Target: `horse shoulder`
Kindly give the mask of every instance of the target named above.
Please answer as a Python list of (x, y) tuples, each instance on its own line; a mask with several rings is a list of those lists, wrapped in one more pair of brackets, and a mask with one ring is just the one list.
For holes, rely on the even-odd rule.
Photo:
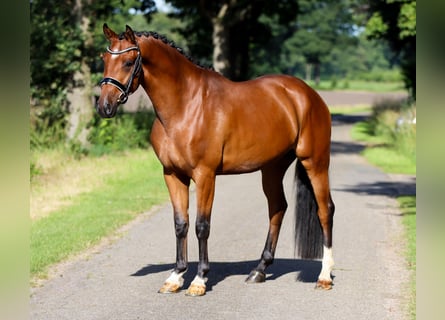
[(180, 167), (182, 162), (180, 154), (175, 144), (166, 132), (165, 128), (159, 120), (160, 119), (156, 119), (153, 124), (151, 134), (150, 136), (151, 144), (159, 160), (164, 168)]
[(181, 172), (191, 177), (193, 174), (193, 170), (199, 165), (200, 161), (206, 158), (205, 156), (212, 153), (207, 152), (208, 148), (206, 147), (205, 136), (200, 139), (194, 133), (196, 130), (191, 127), (181, 129), (177, 128), (174, 130), (167, 130), (161, 122), (157, 118), (153, 125), (151, 135), (150, 137), (152, 146), (157, 156), (164, 168), (171, 169), (175, 171)]
[(165, 130), (161, 123), (157, 118), (154, 122), (152, 128), (150, 135), (150, 141), (153, 148), (158, 158), (165, 167), (167, 163), (168, 143), (168, 137), (165, 132)]

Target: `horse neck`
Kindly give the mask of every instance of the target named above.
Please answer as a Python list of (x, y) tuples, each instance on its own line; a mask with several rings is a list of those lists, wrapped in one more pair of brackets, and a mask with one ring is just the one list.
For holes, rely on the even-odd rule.
[(176, 49), (160, 40), (150, 37), (142, 37), (139, 43), (143, 60), (143, 66), (144, 78), (141, 84), (147, 93), (156, 111), (157, 115), (163, 123), (182, 117), (189, 107), (188, 102), (198, 95), (202, 89), (202, 81), (204, 69), (198, 67), (190, 61)]

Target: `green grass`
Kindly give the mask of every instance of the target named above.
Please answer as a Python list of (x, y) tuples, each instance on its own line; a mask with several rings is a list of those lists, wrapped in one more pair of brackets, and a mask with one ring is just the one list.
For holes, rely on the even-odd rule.
[(412, 156), (400, 151), (400, 143), (395, 149), (392, 137), (387, 135), (373, 135), (373, 124), (369, 122), (358, 122), (353, 128), (351, 132), (353, 139), (360, 141), (364, 141), (368, 144), (362, 154), (369, 162), (379, 167), (384, 171), (388, 173), (412, 174), (416, 174), (416, 159)]
[(334, 87), (332, 80), (324, 80), (320, 81), (319, 85), (315, 85), (315, 81), (309, 81), (307, 83), (318, 90), (336, 90), (359, 91), (384, 92), (390, 92), (403, 91), (405, 90), (403, 81), (393, 82), (374, 81), (356, 80), (346, 80), (338, 80)]
[(329, 107), (331, 114), (350, 114), (367, 113), (371, 112), (371, 106), (367, 104), (363, 104), (359, 105), (349, 106), (347, 105), (343, 106), (339, 106)]
[(398, 128), (396, 123), (401, 114), (393, 110), (380, 110), (375, 112), (367, 121), (356, 123), (353, 127), (351, 133), (352, 138), (356, 140), (365, 142), (367, 146), (363, 152), (363, 154), (368, 161), (377, 166), (387, 173), (416, 174), (416, 126), (408, 124)]
[[(45, 217), (32, 221), (30, 236), (30, 271), (31, 277), (44, 278), (50, 265), (60, 262), (99, 242), (104, 237), (108, 236), (120, 227), (141, 213), (148, 210), (155, 204), (166, 201), (167, 197), (167, 191), (163, 181), (162, 167), (152, 151), (142, 150), (132, 151), (137, 156), (114, 156), (121, 161), (104, 157), (103, 161), (116, 162), (116, 167), (110, 170), (110, 174), (103, 177), (104, 182), (101, 186), (89, 191), (74, 196), (69, 205), (59, 208)], [(90, 172), (92, 177), (95, 172)]]
[(368, 121), (362, 121), (364, 122), (359, 122), (354, 125), (351, 132), (351, 137), (355, 140), (367, 142), (368, 146), (373, 146), (385, 144), (389, 143), (389, 140), (387, 136), (377, 135), (373, 135), (373, 124)]
[(399, 197), (398, 201), (402, 210), (403, 218), (402, 220), (406, 231), (407, 244), (406, 253), (406, 258), (408, 266), (412, 273), (410, 287), (409, 289), (411, 293), (409, 296), (408, 311), (411, 319), (416, 319), (416, 196), (405, 196), (403, 197)]
[(416, 174), (416, 164), (414, 160), (402, 154), (398, 151), (386, 146), (378, 147), (366, 148), (363, 152), (363, 154), (368, 161), (379, 167), (384, 171), (388, 173), (409, 174)]

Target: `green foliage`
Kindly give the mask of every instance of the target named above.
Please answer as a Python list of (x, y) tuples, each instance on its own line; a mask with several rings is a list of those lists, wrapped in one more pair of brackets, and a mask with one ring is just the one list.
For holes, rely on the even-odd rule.
[(67, 93), (76, 87), (82, 86), (82, 80), (74, 79), (75, 73), (88, 74), (81, 66), (86, 66), (96, 72), (102, 69), (99, 53), (103, 51), (105, 41), (101, 30), (104, 20), (121, 21), (123, 25), (130, 15), (131, 8), (136, 9), (145, 14), (152, 13), (154, 6), (154, 2), (150, 0), (140, 1), (136, 0), (86, 1), (64, 0), (60, 1), (50, 0), (32, 0), (30, 4), (30, 17), (31, 21), (30, 38), (31, 111), (32, 131), (31, 146), (47, 147), (65, 141), (66, 137), (64, 131), (67, 126), (65, 118), (69, 111), (67, 97)]
[(325, 1), (321, 2), (299, 1), (299, 14), (296, 20), (286, 26), (278, 25), (278, 16), (260, 16), (260, 21), (269, 28), (268, 41), (255, 45), (251, 45), (251, 66), (249, 78), (269, 73), (281, 73), (290, 74), (311, 81), (311, 77), (316, 79), (315, 87), (321, 86), (322, 80), (330, 80), (330, 87), (323, 86), (327, 89), (345, 89), (354, 88), (350, 81), (359, 79), (368, 81), (399, 82), (402, 78), (396, 60), (388, 45), (380, 41), (368, 39), (363, 32), (355, 26), (357, 15), (351, 2), (339, 1)]
[[(344, 1), (334, 1), (328, 0), (323, 2), (305, 1), (299, 1), (299, 14), (297, 18), (293, 23), (294, 32), (291, 37), (284, 42), (283, 49), (283, 62), (295, 60), (285, 58), (297, 55), (301, 56), (299, 66), (289, 66), (288, 69), (296, 72), (307, 80), (311, 79), (313, 75), (317, 82), (320, 80), (322, 70), (320, 69), (328, 60), (335, 47), (340, 52), (344, 51), (346, 47), (354, 47), (355, 41), (352, 32), (353, 21), (352, 16), (352, 11), (346, 9), (347, 3)], [(332, 70), (334, 74), (340, 75), (339, 70)], [(334, 64), (338, 63), (338, 60), (334, 59)]]
[(406, 86), (415, 100), (416, 95), (416, 0), (374, 0), (369, 2), (369, 15), (366, 27), (366, 33), (368, 37), (375, 39), (382, 39), (387, 42), (400, 60), (403, 75)]
[(116, 152), (137, 148), (147, 148), (149, 141), (149, 137), (155, 116), (153, 112), (143, 111), (139, 111), (133, 114), (121, 114), (112, 119), (103, 119), (96, 115), (92, 124), (92, 129), (89, 136), (89, 140), (91, 143), (91, 147), (89, 151), (91, 155), (99, 156), (107, 153)]
[(416, 124), (412, 122), (416, 117), (416, 105), (402, 104), (395, 102), (384, 102), (376, 105), (373, 111), (372, 120), (374, 129), (373, 134), (377, 136), (381, 136), (388, 137), (392, 147), (398, 152), (410, 159), (415, 163), (416, 155)]
[[(225, 70), (221, 70), (224, 75), (234, 80), (244, 80), (250, 77), (250, 69), (252, 61), (249, 56), (255, 53), (255, 46), (263, 46), (271, 37), (272, 30), (266, 19), (260, 19), (264, 17), (273, 17), (275, 25), (288, 27), (290, 22), (294, 21), (298, 11), (298, 1), (263, 1), (259, 2), (253, 1), (247, 1), (207, 0), (198, 2), (189, 0), (170, 0), (166, 2), (175, 7), (171, 15), (177, 17), (186, 23), (181, 32), (188, 42), (188, 47), (193, 55), (202, 61), (212, 61), (213, 46), (215, 39), (213, 32), (213, 24), (218, 21), (223, 25), (222, 30), (215, 36), (222, 42), (223, 56), (217, 58), (229, 62)], [(279, 50), (279, 46), (269, 46), (270, 52)]]
[(397, 23), (400, 30), (400, 35), (399, 35), (401, 39), (412, 36), (416, 35), (416, 1), (411, 1), (402, 4), (399, 15), (398, 23)]
[(368, 142), (368, 147), (364, 151), (364, 155), (373, 163), (383, 168), (386, 172), (405, 173), (415, 174), (416, 170), (416, 124), (412, 122), (416, 116), (416, 106), (407, 103), (403, 104), (396, 101), (384, 101), (374, 106), (372, 115), (366, 123), (359, 123), (355, 125), (352, 134), (355, 139)]
[(64, 90), (58, 90), (53, 97), (49, 97), (47, 102), (38, 107), (36, 106), (31, 106), (30, 125), (31, 125), (30, 136), (30, 146), (31, 150), (36, 149), (52, 148), (61, 144), (66, 140), (66, 123), (64, 105), (63, 101), (65, 100), (66, 94)]

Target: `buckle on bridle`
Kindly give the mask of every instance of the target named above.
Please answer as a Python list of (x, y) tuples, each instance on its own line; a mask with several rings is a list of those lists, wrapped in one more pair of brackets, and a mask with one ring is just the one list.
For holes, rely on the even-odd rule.
[(118, 99), (117, 98), (117, 103), (121, 104), (125, 104), (127, 102), (129, 95), (126, 95), (128, 94), (122, 92)]

